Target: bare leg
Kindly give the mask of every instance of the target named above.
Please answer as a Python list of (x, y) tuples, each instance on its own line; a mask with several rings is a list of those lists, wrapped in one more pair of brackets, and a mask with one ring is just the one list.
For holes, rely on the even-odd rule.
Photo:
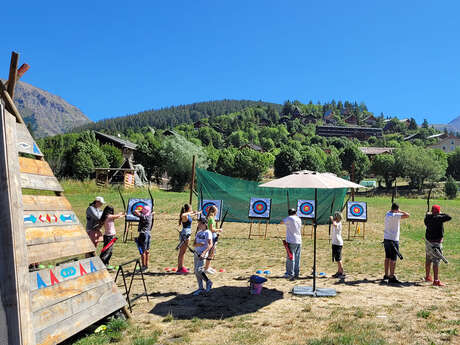
[[(214, 255), (214, 248), (213, 248), (209, 251), (208, 258), (209, 259), (213, 259)], [(205, 269), (204, 269), (205, 271), (208, 270), (211, 262), (211, 260), (205, 260)]]
[(149, 263), (149, 251), (147, 251), (149, 250), (145, 251), (145, 266), (148, 267)]
[(384, 264), (385, 276), (389, 276), (389, 272), (390, 260), (386, 258), (384, 262)]
[(180, 248), (179, 250), (178, 261), (178, 270), (182, 269), (184, 261), (184, 258), (187, 247), (189, 243), (189, 240), (187, 239)]
[(390, 260), (390, 277), (393, 277), (395, 272), (396, 261)]
[(338, 261), (337, 263), (338, 267), (338, 272), (341, 274), (343, 274), (343, 270), (342, 261)]
[(439, 265), (433, 264), (433, 270), (434, 276), (434, 280), (439, 280)]
[[(427, 260), (425, 264), (426, 273), (426, 277), (429, 277), (431, 268), (431, 262)], [(434, 266), (433, 269), (434, 271)]]

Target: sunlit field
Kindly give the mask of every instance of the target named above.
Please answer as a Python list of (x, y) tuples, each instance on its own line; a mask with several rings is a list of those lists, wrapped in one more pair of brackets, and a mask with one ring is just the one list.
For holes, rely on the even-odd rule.
[[(368, 217), (363, 238), (363, 227), (358, 235), (353, 224), (348, 241), (348, 223), (344, 223), (343, 235), (344, 239), (343, 260), (346, 278), (341, 281), (330, 276), (336, 272), (336, 264), (331, 262), (331, 253), (327, 226), (318, 226), (318, 272), (325, 272), (326, 278), (317, 278), (317, 287), (335, 287), (338, 296), (330, 298), (297, 297), (290, 293), (295, 285), (311, 286), (312, 250), (311, 225), (304, 228), (300, 279), (293, 282), (281, 278), (284, 272), (285, 254), (280, 238), (284, 238), (285, 227), (273, 224), (268, 227), (268, 238), (248, 239), (249, 224), (226, 223), (218, 244), (216, 258), (212, 263), (213, 268), (224, 271), (210, 276), (215, 285), (208, 297), (190, 295), (196, 288), (195, 275), (181, 276), (164, 269), (177, 267), (178, 217), (181, 204), (188, 202), (189, 194), (168, 192), (154, 189), (155, 207), (155, 223), (152, 234), (150, 269), (145, 278), (150, 301), (144, 297), (134, 298), (144, 290), (138, 274), (132, 287), (133, 311), (129, 325), (117, 328), (117, 338), (106, 335), (89, 335), (90, 330), (71, 340), (79, 344), (105, 344), (110, 342), (120, 344), (299, 344), (460, 344), (460, 299), (457, 291), (460, 286), (460, 200), (431, 200), (431, 204), (440, 204), (443, 212), (450, 214), (454, 219), (445, 226), (444, 253), (450, 263), (440, 265), (440, 276), (446, 287), (434, 287), (423, 281), (425, 255), (423, 218), (426, 211), (426, 200), (396, 198), (401, 208), (411, 214), (410, 218), (401, 222), (401, 251), (405, 259), (397, 262), (396, 273), (404, 285), (396, 287), (382, 284), (384, 251), (381, 243), (383, 239), (383, 220), (391, 201), (389, 197), (366, 198), (357, 196), (356, 200), (368, 202)], [(61, 181), (66, 195), (83, 224), (86, 207), (99, 194), (119, 212), (124, 208), (116, 188), (100, 189), (92, 183)], [(126, 244), (120, 240), (116, 243), (111, 263), (115, 266), (139, 256), (135, 243), (129, 239)], [(250, 295), (247, 280), (258, 270), (270, 270), (261, 295)], [(145, 189), (122, 191), (126, 200), (130, 197), (149, 197)], [(189, 269), (193, 264), (193, 255), (187, 252), (185, 262)], [(117, 231), (120, 238), (123, 232), (124, 221), (117, 221)], [(198, 203), (194, 197), (193, 208)], [(121, 279), (118, 283), (122, 290)]]

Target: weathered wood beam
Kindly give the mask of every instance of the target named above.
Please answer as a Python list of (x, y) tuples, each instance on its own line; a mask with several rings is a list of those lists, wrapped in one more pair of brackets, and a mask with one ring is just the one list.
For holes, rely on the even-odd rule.
[(19, 58), (19, 54), (13, 51), (11, 57), (10, 67), (7, 88), (8, 93), (13, 100), (14, 98), (14, 94), (17, 78), (17, 70)]

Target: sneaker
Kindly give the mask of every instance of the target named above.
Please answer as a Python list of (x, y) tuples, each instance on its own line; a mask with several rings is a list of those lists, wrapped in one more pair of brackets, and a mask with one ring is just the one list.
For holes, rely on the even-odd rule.
[(206, 283), (206, 288), (205, 292), (208, 293), (211, 289), (213, 284), (211, 280), (208, 280)]
[(338, 278), (342, 279), (346, 277), (346, 275), (343, 271), (343, 273), (340, 273), (337, 278)]
[(392, 276), (394, 277), (389, 277), (388, 282), (390, 284), (401, 284), (402, 282), (397, 279), (396, 276)]
[(194, 296), (198, 296), (203, 294), (204, 293), (204, 289), (200, 288), (202, 289), (199, 289), (193, 292), (192, 295)]
[(288, 279), (292, 277), (292, 276), (286, 273), (282, 276), (282, 278)]
[(425, 282), (433, 282), (433, 278), (432, 277), (428, 275), (428, 276), (425, 277)]
[(331, 276), (333, 277), (331, 278), (339, 278), (340, 274), (341, 273), (337, 272)]
[(210, 269), (209, 267), (206, 271), (205, 269), (205, 273), (211, 274), (215, 274), (216, 272), (216, 270), (210, 267)]
[(148, 271), (148, 267), (147, 266), (143, 266), (141, 269), (141, 272), (145, 272)]
[(190, 273), (188, 269), (187, 271), (187, 268), (183, 267), (179, 270), (178, 269), (176, 273), (179, 274), (183, 274), (185, 275)]
[(289, 281), (295, 281), (297, 278), (295, 276), (291, 276), (289, 279)]
[(434, 286), (445, 286), (445, 284), (444, 284), (439, 280), (434, 280), (433, 285)]
[(384, 275), (382, 280), (389, 280), (389, 276), (388, 275)]

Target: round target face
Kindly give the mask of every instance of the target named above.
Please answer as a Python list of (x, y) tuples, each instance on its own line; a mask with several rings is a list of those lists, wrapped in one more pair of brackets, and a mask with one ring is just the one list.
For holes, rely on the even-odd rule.
[(313, 214), (314, 209), (313, 205), (309, 202), (303, 202), (299, 207), (300, 212), (302, 215), (309, 216)]
[(145, 206), (149, 206), (148, 205), (147, 203), (142, 201), (137, 201), (139, 202), (135, 202), (131, 207), (131, 214), (135, 215), (135, 211), (141, 212), (144, 208)]
[(253, 212), (260, 215), (264, 214), (267, 210), (268, 207), (265, 201), (260, 200), (253, 203)]
[(217, 205), (211, 202), (206, 202), (208, 203), (204, 203), (202, 207), (202, 211), (204, 216), (207, 217), (209, 213), (209, 209), (213, 206), (215, 206), (217, 209)]
[(353, 216), (358, 217), (362, 216), (364, 212), (364, 210), (362, 206), (358, 204), (352, 204), (350, 207), (350, 212)]

